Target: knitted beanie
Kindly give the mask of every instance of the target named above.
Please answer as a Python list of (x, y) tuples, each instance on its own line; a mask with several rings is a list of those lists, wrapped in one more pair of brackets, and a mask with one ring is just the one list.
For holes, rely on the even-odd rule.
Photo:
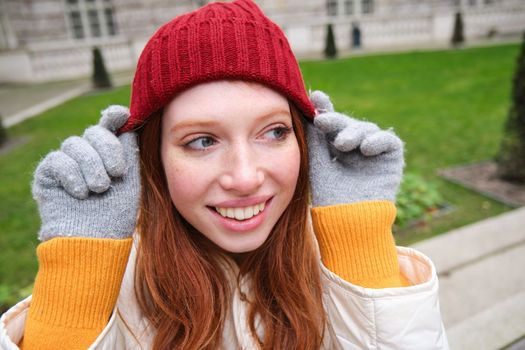
[(190, 87), (205, 82), (226, 79), (258, 82), (277, 91), (293, 102), (307, 118), (313, 118), (315, 110), (308, 97), (297, 61), (282, 30), (267, 17), (263, 13), (252, 0), (237, 0), (229, 3), (221, 2), (211, 3), (197, 10), (177, 17), (159, 28), (146, 45), (139, 59), (132, 87), (129, 121), (119, 130), (124, 132), (138, 128), (155, 112), (167, 105), (177, 94)]

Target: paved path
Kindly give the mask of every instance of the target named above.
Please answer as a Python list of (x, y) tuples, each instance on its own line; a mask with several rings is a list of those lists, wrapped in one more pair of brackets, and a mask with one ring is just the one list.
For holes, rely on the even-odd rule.
[[(440, 279), (440, 300), (443, 319), (452, 349), (496, 350), (505, 348), (525, 336), (525, 207), (460, 228), (414, 245), (413, 247), (427, 254), (435, 263)], [(525, 349), (525, 343), (521, 341), (520, 346), (511, 349)]]
[[(53, 82), (38, 84), (0, 84), (0, 113), (5, 127), (10, 127), (39, 114), (51, 108), (61, 104), (90, 90), (91, 88), (91, 83), (89, 79), (80, 79), (78, 80), (59, 82)], [(123, 72), (112, 76), (115, 85), (119, 86), (131, 83), (132, 77), (131, 72)]]

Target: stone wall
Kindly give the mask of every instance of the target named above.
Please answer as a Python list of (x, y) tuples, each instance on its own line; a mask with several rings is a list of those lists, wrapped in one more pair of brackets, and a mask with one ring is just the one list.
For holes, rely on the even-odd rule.
[[(361, 47), (365, 49), (385, 49), (403, 47), (418, 47), (430, 45), (447, 45), (451, 37), (454, 13), (458, 9), (463, 9), (466, 39), (474, 40), (490, 36), (495, 37), (516, 36), (525, 29), (525, 0), (492, 0), (498, 2), (486, 6), (481, 3), (486, 0), (459, 0), (456, 7), (451, 5), (452, 0), (375, 0), (373, 13), (363, 14), (357, 4), (353, 15), (345, 13), (346, 0), (339, 0), (337, 16), (327, 15), (325, 0), (259, 0), (259, 4), (269, 16), (283, 28), (298, 57), (321, 53), (324, 47), (327, 23), (333, 23), (338, 48), (342, 50), (353, 49), (352, 27), (358, 27), (361, 35)], [(10, 48), (0, 52), (0, 81), (33, 82), (78, 78), (91, 74), (91, 50), (93, 46), (101, 46), (109, 71), (130, 70), (134, 68), (138, 57), (147, 40), (159, 26), (181, 13), (187, 12), (198, 7), (196, 0), (112, 0), (117, 30), (116, 36), (96, 38), (74, 39), (64, 9), (65, 0), (0, 0), (0, 9), (4, 14), (0, 19), (0, 47)], [(15, 37), (6, 35), (8, 26)], [(9, 17), (4, 16), (7, 9)]]

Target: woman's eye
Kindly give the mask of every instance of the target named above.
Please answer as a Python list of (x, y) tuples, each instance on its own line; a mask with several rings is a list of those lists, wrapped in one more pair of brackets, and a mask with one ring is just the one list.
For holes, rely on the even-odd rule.
[(195, 139), (184, 145), (187, 147), (196, 150), (204, 150), (214, 145), (217, 142), (211, 137), (207, 136), (203, 136)]
[(287, 134), (291, 131), (291, 128), (281, 126), (270, 130), (264, 134), (269, 138), (277, 140), (281, 140), (285, 138)]

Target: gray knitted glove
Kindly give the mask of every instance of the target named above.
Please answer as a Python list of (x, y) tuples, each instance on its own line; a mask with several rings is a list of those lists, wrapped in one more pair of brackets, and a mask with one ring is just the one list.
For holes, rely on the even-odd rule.
[(310, 178), (312, 190), (312, 206), (324, 206), (373, 200), (387, 200), (395, 202), (395, 198), (401, 181), (404, 164), (403, 149), (403, 143), (391, 130), (383, 131), (375, 124), (354, 119), (343, 114), (335, 112), (328, 96), (320, 91), (315, 91), (309, 96), (319, 114), (314, 119), (314, 125), (307, 123), (307, 137), (310, 159)]
[(82, 137), (74, 136), (67, 138), (62, 144), (60, 150), (49, 153), (40, 163), (35, 171), (32, 189), (33, 196), (38, 205), (42, 222), (39, 237), (42, 242), (55, 237), (64, 236), (108, 238), (125, 238), (130, 236), (135, 228), (140, 192), (140, 183), (138, 150), (135, 133), (125, 133), (117, 138), (114, 133), (125, 123), (129, 116), (129, 110), (122, 106), (111, 106), (104, 110), (98, 125), (87, 128)]

